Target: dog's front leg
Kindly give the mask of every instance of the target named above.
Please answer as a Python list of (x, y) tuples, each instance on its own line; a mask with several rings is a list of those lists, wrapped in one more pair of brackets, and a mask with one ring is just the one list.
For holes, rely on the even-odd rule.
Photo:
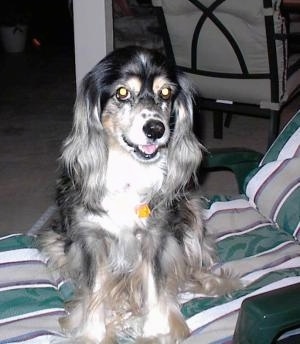
[(157, 288), (156, 283), (154, 279), (152, 267), (148, 266), (147, 285), (147, 299), (146, 303), (147, 303), (148, 314), (147, 314), (143, 329), (143, 337), (149, 337), (154, 336), (157, 334), (163, 335), (164, 334), (168, 334), (170, 331), (168, 320), (168, 314), (165, 313), (164, 305), (159, 302)]
[(168, 295), (168, 290), (161, 287), (159, 292), (158, 287), (154, 277), (152, 268), (150, 266), (148, 270), (147, 287), (147, 303), (148, 313), (145, 320), (143, 328), (143, 339), (141, 339), (136, 343), (152, 343), (171, 344), (178, 343), (189, 335), (189, 330), (181, 314), (176, 300), (172, 300), (172, 296)]
[(106, 336), (105, 317), (105, 313), (101, 295), (100, 292), (101, 282), (101, 278), (98, 277), (92, 291), (87, 289), (85, 290), (72, 308), (68, 316), (60, 320), (61, 326), (71, 338), (70, 339), (70, 343), (83, 344), (98, 344), (102, 342)]

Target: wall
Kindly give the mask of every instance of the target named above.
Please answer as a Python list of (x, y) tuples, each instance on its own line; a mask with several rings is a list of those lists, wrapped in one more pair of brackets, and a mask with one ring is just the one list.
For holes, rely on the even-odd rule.
[(109, 52), (113, 50), (113, 32), (112, 9), (112, 0), (73, 0), (74, 22), (74, 33), (75, 55), (76, 77), (77, 90), (81, 80), (88, 71), (101, 59)]

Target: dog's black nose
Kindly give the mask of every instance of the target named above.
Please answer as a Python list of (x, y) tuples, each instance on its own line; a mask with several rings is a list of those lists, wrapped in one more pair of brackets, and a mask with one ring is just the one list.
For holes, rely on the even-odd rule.
[(162, 137), (165, 131), (165, 127), (163, 123), (161, 121), (155, 120), (148, 120), (143, 127), (143, 130), (147, 137), (154, 140)]

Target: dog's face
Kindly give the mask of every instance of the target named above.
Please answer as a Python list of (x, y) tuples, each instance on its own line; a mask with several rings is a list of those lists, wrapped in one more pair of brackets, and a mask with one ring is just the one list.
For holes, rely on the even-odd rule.
[[(165, 58), (160, 54), (156, 52), (134, 47), (129, 47), (112, 53), (99, 63), (87, 76), (83, 84), (88, 86), (90, 90), (94, 85), (95, 89), (92, 93), (100, 96), (101, 111), (97, 111), (102, 124), (108, 135), (108, 139), (111, 146), (119, 146), (131, 154), (134, 158), (143, 163), (149, 163), (157, 161), (165, 150), (170, 140), (172, 122), (171, 116), (173, 109), (173, 103), (180, 87), (174, 71), (167, 63)], [(101, 86), (101, 90), (96, 88)]]
[[(170, 138), (170, 117), (172, 109), (172, 98), (176, 91), (176, 87), (165, 75), (147, 75), (146, 80), (141, 73), (124, 75), (112, 85), (112, 95), (108, 100), (102, 114), (102, 124), (109, 134), (110, 141), (112, 145), (119, 145), (128, 152), (132, 154), (133, 157), (141, 162), (153, 162), (159, 159), (163, 150), (165, 150)], [(130, 67), (130, 62), (124, 69), (128, 71)]]

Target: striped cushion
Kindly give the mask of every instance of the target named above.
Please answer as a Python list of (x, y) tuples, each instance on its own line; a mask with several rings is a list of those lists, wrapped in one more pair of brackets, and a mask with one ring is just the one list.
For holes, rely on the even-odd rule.
[(300, 282), (300, 247), (291, 234), (279, 228), (268, 219), (262, 215), (245, 199), (237, 199), (237, 200), (214, 202), (209, 209), (204, 211), (204, 215), (207, 229), (216, 239), (220, 262), (213, 268), (217, 271), (222, 268), (231, 271), (235, 274), (239, 274), (246, 287), (233, 293), (231, 297), (207, 297), (203, 295), (181, 294), (182, 306), (182, 311), (192, 332), (192, 336), (185, 343), (230, 343), (233, 335), (241, 303), (246, 297)]
[(260, 164), (261, 166), (267, 163), (272, 161), (285, 159), (289, 158), (293, 158), (295, 156), (299, 156), (300, 131), (300, 109), (289, 122), (281, 132), (267, 152), (262, 160)]
[[(238, 200), (215, 202), (204, 214), (208, 231), (216, 237), (217, 245), (220, 261), (214, 268), (217, 272), (221, 268), (229, 269), (241, 275), (243, 281), (249, 285), (244, 289), (233, 293), (232, 297), (206, 297), (202, 295), (186, 294), (180, 295), (183, 313), (192, 332), (192, 336), (185, 343), (212, 343), (217, 340), (224, 344), (232, 337), (240, 305), (245, 296), (263, 292), (267, 290), (300, 282), (300, 247), (289, 233), (280, 230), (253, 208), (247, 200)], [(62, 336), (58, 321), (60, 317), (65, 315), (64, 302), (70, 298), (72, 291), (70, 285), (64, 283), (47, 269), (44, 259), (36, 249), (33, 237), (21, 235), (13, 235), (0, 239), (0, 343), (31, 343), (50, 343), (56, 336)]]
[(234, 292), (231, 297), (206, 297), (202, 295), (182, 295), (182, 311), (192, 332), (192, 336), (185, 343), (231, 343), (241, 303), (247, 297), (300, 282), (300, 244), (293, 239), (299, 237), (300, 227), (300, 110), (284, 129), (264, 157), (258, 168), (249, 175), (245, 185), (247, 197), (233, 200), (220, 197), (212, 199), (204, 213), (205, 221), (207, 229), (215, 238), (220, 261), (214, 268), (218, 270), (222, 268), (230, 270), (235, 274), (239, 274), (246, 285), (244, 289)]
[[(257, 171), (252, 175), (247, 184), (247, 195), (249, 199), (225, 199), (214, 200), (204, 212), (204, 218), (208, 232), (216, 238), (216, 244), (220, 262), (214, 266), (214, 270), (227, 269), (240, 276), (246, 287), (233, 293), (230, 297), (206, 297), (200, 294), (180, 294), (183, 313), (192, 332), (191, 337), (186, 340), (184, 344), (209, 343), (229, 343), (232, 338), (241, 303), (246, 297), (300, 282), (300, 246), (293, 236), (299, 235), (299, 132), (300, 112), (285, 129), (266, 155)], [(40, 343), (45, 344), (62, 335), (58, 321), (60, 317), (65, 315), (64, 302), (70, 298), (73, 290), (68, 283), (62, 282), (60, 278), (47, 269), (45, 260), (35, 247), (34, 237), (21, 235), (13, 235), (0, 239), (0, 343)]]
[(300, 110), (285, 128), (266, 154), (259, 166), (250, 176), (246, 184), (246, 194), (249, 198), (250, 202), (265, 216), (274, 222), (281, 228), (294, 235), (295, 238), (300, 238)]
[(29, 236), (19, 235), (12, 235), (0, 239), (0, 343), (50, 343), (51, 338), (56, 337), (60, 330), (58, 319), (62, 316), (66, 314), (64, 308), (64, 302), (65, 296), (71, 291), (66, 285), (62, 284), (60, 280), (55, 278), (46, 267), (45, 260), (34, 246), (34, 238)]

